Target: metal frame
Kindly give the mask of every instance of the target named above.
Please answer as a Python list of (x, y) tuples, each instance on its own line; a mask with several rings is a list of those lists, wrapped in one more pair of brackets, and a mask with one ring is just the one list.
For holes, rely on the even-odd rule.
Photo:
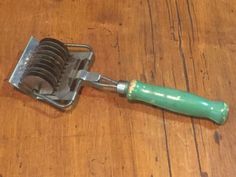
[[(27, 64), (31, 58), (32, 54), (35, 49), (39, 44), (39, 42), (36, 38), (32, 37), (31, 37), (25, 49), (18, 62), (9, 79), (9, 83), (19, 90), (37, 99), (45, 101), (61, 109), (65, 109), (71, 106), (76, 99), (81, 88), (82, 84), (82, 80), (78, 78), (78, 82), (77, 82), (74, 90), (72, 91), (68, 91), (64, 93), (65, 92), (64, 88), (60, 89), (52, 94), (48, 95), (41, 94), (41, 93), (30, 89), (25, 85), (21, 82), (22, 77), (27, 66)], [(87, 70), (91, 64), (92, 62), (93, 56), (94, 54), (91, 47), (87, 45), (83, 44), (64, 43), (69, 48), (74, 48), (78, 50), (76, 51), (69, 51), (73, 59), (73, 62), (69, 64), (69, 66), (65, 74), (64, 73), (65, 77), (69, 77), (70, 73), (73, 73), (72, 68), (69, 68), (73, 66), (73, 68), (76, 63), (76, 62), (86, 60), (83, 69)], [(77, 72), (80, 72), (74, 70), (75, 77), (76, 75), (77, 77)], [(80, 53), (79, 49), (83, 49)], [(79, 68), (79, 63), (78, 66)], [(63, 87), (65, 86), (60, 86)]]
[[(129, 82), (125, 81), (115, 81), (98, 73), (92, 72), (87, 71), (91, 65), (93, 59), (94, 53), (91, 47), (85, 44), (81, 44), (65, 43), (64, 45), (69, 49), (70, 59), (66, 65), (65, 69), (63, 70), (63, 74), (60, 83), (55, 92), (48, 94), (43, 94), (39, 91), (33, 90), (23, 83), (21, 82), (25, 70), (29, 61), (34, 59), (32, 55), (36, 48), (39, 44), (39, 41), (33, 37), (31, 37), (24, 51), (11, 76), (10, 75), (9, 83), (21, 91), (35, 98), (46, 102), (60, 109), (65, 109), (71, 106), (75, 101), (78, 97), (78, 94), (83, 84), (87, 84), (97, 88), (105, 89), (115, 91), (121, 94), (126, 94)], [(77, 83), (72, 87), (74, 81)], [(71, 50), (76, 48), (76, 51)]]

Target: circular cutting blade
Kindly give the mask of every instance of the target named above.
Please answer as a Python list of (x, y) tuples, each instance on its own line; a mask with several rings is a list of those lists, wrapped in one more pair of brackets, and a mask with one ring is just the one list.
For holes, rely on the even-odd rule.
[(62, 58), (63, 58), (64, 61), (67, 61), (67, 56), (65, 56), (64, 52), (60, 51), (61, 50), (51, 45), (44, 44), (40, 44), (37, 49), (38, 50), (48, 50), (54, 53)]
[(62, 46), (52, 41), (42, 41), (41, 43), (40, 41), (40, 46), (42, 44), (43, 46), (43, 44), (52, 46), (56, 48), (62, 52), (64, 56), (69, 57), (69, 52), (67, 48), (66, 47), (62, 47)]
[(58, 60), (53, 57), (46, 54), (36, 53), (35, 52), (33, 59), (34, 61), (32, 62), (38, 62), (40, 60), (44, 60), (52, 64), (53, 65), (55, 66), (53, 67), (59, 68), (57, 69), (61, 71), (61, 72), (63, 71), (63, 67), (64, 67)]
[(22, 78), (22, 83), (28, 87), (29, 89), (34, 90), (40, 91), (40, 93), (49, 94), (53, 93), (54, 89), (52, 85), (48, 79), (47, 80), (47, 76), (40, 72), (34, 71), (31, 72), (24, 76), (23, 80)]
[(51, 69), (53, 69), (53, 73), (56, 75), (57, 79), (59, 79), (61, 75), (62, 71), (62, 69), (57, 66), (58, 65), (54, 63), (52, 59), (52, 61), (49, 59), (42, 57), (40, 58), (34, 58), (35, 60), (39, 60), (36, 62), (40, 64), (47, 65), (45, 66)]
[(48, 64), (44, 62), (42, 61), (44, 60), (39, 60), (39, 62), (31, 64), (29, 67), (30, 68), (36, 68), (34, 67), (38, 68), (42, 68), (46, 70), (52, 74), (57, 80), (60, 78), (60, 72), (57, 72), (56, 68), (54, 67), (52, 67)]
[(57, 61), (59, 62), (62, 67), (62, 69), (65, 63), (65, 60), (59, 55), (58, 55), (55, 53), (49, 50), (41, 49), (37, 51), (36, 54), (41, 54), (49, 56), (53, 58)]
[(41, 92), (42, 91), (49, 93), (52, 93), (55, 89), (57, 85), (57, 80), (55, 76), (49, 71), (46, 69), (42, 67), (39, 67), (34, 66), (27, 68), (27, 69), (25, 73), (23, 78), (22, 83), (26, 85), (33, 90), (33, 89), (37, 90)]
[(57, 48), (64, 53), (64, 54), (67, 58), (69, 56), (69, 52), (67, 47), (60, 41), (55, 39), (49, 38), (45, 38), (41, 40), (40, 43), (41, 44), (47, 44), (53, 46)]

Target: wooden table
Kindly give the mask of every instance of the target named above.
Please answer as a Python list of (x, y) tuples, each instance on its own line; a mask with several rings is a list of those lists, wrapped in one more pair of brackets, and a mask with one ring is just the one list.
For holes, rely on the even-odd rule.
[[(116, 1), (98, 0), (45, 0), (35, 1), (27, 0), (15, 1), (5, 0), (0, 2), (0, 124), (0, 177), (72, 177), (84, 176), (113, 177), (223, 177), (234, 177), (236, 173), (236, 135), (235, 131), (236, 121), (235, 117), (236, 91), (236, 1), (232, 0), (193, 1), (187, 0), (124, 0)], [(54, 108), (24, 95), (10, 87), (7, 80), (31, 34), (40, 39), (46, 37), (53, 37), (66, 42), (77, 42), (90, 44), (94, 49), (96, 57), (92, 70), (100, 72), (115, 79), (137, 79), (154, 84), (167, 86), (195, 93), (211, 99), (219, 100), (225, 100), (231, 107), (229, 118), (225, 125), (219, 126), (209, 121), (196, 119), (167, 112), (157, 108), (137, 103), (130, 103), (124, 98), (118, 96), (114, 93), (103, 92), (87, 87), (83, 89), (79, 102), (74, 109), (67, 112), (61, 112)]]

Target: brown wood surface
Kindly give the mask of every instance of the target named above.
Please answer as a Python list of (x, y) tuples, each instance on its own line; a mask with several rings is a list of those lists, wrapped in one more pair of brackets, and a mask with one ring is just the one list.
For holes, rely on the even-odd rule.
[[(22, 0), (18, 1), (10, 0), (1, 0), (0, 5), (0, 156), (0, 177), (74, 177), (82, 176), (115, 177), (230, 177), (236, 176), (236, 121), (235, 117), (236, 91), (236, 1), (232, 0), (137, 0), (122, 0), (118, 1), (106, 0)], [(24, 95), (10, 87), (7, 80), (31, 34), (40, 39), (48, 36), (56, 38), (66, 42), (77, 42), (90, 44), (94, 49), (96, 57), (92, 70), (100, 72), (115, 79), (138, 79), (154, 84), (163, 85), (193, 92), (211, 99), (224, 100), (231, 106), (228, 122), (222, 127), (206, 120), (194, 119), (164, 111), (160, 109), (138, 103), (130, 103), (124, 98), (118, 96), (114, 93), (103, 92), (87, 87), (83, 89), (79, 102), (74, 109), (67, 112), (61, 112), (52, 107)]]

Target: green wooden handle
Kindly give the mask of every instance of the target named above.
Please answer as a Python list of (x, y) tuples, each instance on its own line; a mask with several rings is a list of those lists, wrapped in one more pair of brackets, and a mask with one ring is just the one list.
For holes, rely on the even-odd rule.
[(135, 80), (130, 82), (129, 87), (127, 93), (127, 98), (130, 100), (136, 100), (145, 102), (171, 111), (187, 115), (196, 117), (207, 118), (219, 124), (223, 124), (226, 121), (229, 109), (227, 104), (223, 102), (211, 101), (199, 96), (182, 91), (163, 87), (146, 84)]

